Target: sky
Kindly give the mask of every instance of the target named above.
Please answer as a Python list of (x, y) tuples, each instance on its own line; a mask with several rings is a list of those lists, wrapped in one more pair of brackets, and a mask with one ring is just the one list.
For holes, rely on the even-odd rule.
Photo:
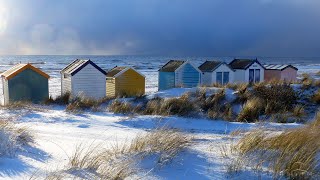
[(282, 57), (320, 57), (320, 0), (315, 0), (0, 0), (0, 55), (133, 55), (208, 56), (253, 56)]

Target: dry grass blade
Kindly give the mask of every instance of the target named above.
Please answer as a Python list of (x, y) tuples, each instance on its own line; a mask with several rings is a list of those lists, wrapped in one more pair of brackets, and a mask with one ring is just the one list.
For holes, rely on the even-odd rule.
[(88, 149), (83, 146), (84, 145), (80, 145), (76, 147), (76, 149), (73, 154), (69, 159), (69, 165), (73, 170), (74, 168), (79, 169), (96, 170), (99, 168), (100, 164), (99, 152), (97, 152), (98, 145), (93, 148)]
[(265, 107), (265, 105), (264, 100), (263, 100), (259, 98), (252, 98), (254, 99), (249, 99), (244, 105), (243, 109), (242, 110), (239, 114), (237, 120), (241, 122), (253, 122), (259, 119), (260, 114), (262, 113)]
[(109, 110), (115, 113), (122, 113), (124, 114), (133, 113), (134, 107), (131, 103), (122, 101), (115, 99), (117, 100), (115, 100), (110, 104), (108, 108), (109, 108)]
[[(82, 145), (76, 147), (75, 151), (69, 159), (69, 163), (65, 172), (81, 178), (85, 174), (93, 176), (98, 179), (124, 179), (137, 172), (137, 168), (136, 165), (146, 157), (152, 155), (157, 155), (159, 158), (158, 165), (163, 165), (171, 160), (181, 151), (189, 145), (191, 141), (190, 137), (176, 130), (168, 129), (163, 129), (161, 128), (145, 134), (139, 135), (130, 142), (121, 144), (115, 143), (111, 148), (105, 149), (99, 145), (92, 148), (87, 148)], [(81, 172), (81, 177), (78, 172)]]
[(320, 142), (319, 138), (320, 134), (318, 121), (319, 117), (315, 122), (304, 127), (287, 130), (279, 134), (275, 134), (274, 132), (263, 129), (251, 131), (242, 138), (234, 148), (242, 155), (239, 158), (245, 159), (255, 166), (258, 166), (263, 164), (273, 171), (276, 176), (286, 175), (284, 176), (295, 179), (308, 179), (311, 177), (316, 178), (314, 177), (320, 178), (320, 161), (319, 157), (320, 149)]
[(2, 120), (0, 120), (0, 156), (4, 156), (8, 155), (10, 156), (14, 156), (16, 151), (22, 148), (22, 146), (30, 144), (34, 142), (34, 137), (32, 133), (28, 128), (24, 127), (18, 127), (13, 123), (8, 121)]

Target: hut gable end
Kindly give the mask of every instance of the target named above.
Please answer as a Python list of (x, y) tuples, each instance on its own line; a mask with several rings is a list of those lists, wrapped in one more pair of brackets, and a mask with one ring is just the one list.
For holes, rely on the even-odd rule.
[(196, 87), (201, 84), (201, 76), (200, 78), (201, 71), (196, 67), (192, 64), (190, 62), (186, 61), (185, 63), (175, 70), (175, 86), (178, 87)]
[(99, 99), (105, 97), (106, 87), (106, 72), (90, 60), (83, 60), (77, 59), (60, 71), (61, 75), (61, 90), (62, 94), (69, 92), (73, 97), (82, 96), (95, 99)]
[(118, 96), (139, 96), (144, 94), (145, 92), (145, 76), (134, 69), (129, 67), (116, 67), (112, 69), (107, 73), (107, 96), (111, 97)]
[(1, 74), (2, 78), (3, 88), (3, 100), (2, 104), (5, 105), (9, 104), (10, 102), (21, 101), (30, 101), (36, 103), (41, 102), (45, 100), (49, 97), (48, 82), (49, 75), (48, 75), (30, 64), (18, 64)]
[(85, 66), (81, 69), (81, 70), (71, 77), (71, 91), (72, 95), (77, 96), (79, 96), (84, 95), (84, 96), (93, 98), (98, 99), (103, 98), (105, 95), (106, 88), (105, 83), (106, 79), (104, 74), (99, 72), (95, 67), (90, 64), (89, 64)]
[(61, 74), (67, 74), (73, 76), (79, 72), (85, 67), (90, 64), (91, 65), (103, 74), (106, 75), (106, 72), (90, 60), (85, 60), (77, 59), (71, 63), (65, 67), (65, 68), (61, 70)]
[(2, 77), (8, 80), (16, 76), (20, 73), (27, 69), (29, 69), (35, 72), (48, 79), (50, 78), (50, 76), (39, 69), (28, 63), (29, 64), (18, 64), (9, 69), (1, 74)]

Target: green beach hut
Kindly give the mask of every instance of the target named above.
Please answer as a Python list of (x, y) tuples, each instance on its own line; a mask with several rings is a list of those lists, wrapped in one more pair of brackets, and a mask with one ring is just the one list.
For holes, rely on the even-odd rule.
[(12, 102), (19, 101), (30, 101), (34, 103), (38, 103), (43, 101), (47, 99), (49, 95), (48, 83), (49, 75), (37, 68), (28, 63), (29, 64), (18, 64), (6, 71), (1, 74), (2, 79), (3, 91), (2, 93), (3, 95), (2, 105), (7, 105)]

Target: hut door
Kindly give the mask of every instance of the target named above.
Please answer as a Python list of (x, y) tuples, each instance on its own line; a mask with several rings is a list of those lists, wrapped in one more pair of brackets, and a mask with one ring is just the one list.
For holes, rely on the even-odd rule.
[(249, 83), (253, 83), (254, 81), (254, 69), (249, 69)]
[(255, 80), (256, 84), (258, 82), (260, 82), (260, 69), (256, 69), (255, 72)]
[(224, 85), (229, 83), (229, 72), (224, 72), (223, 75), (223, 83)]
[(222, 82), (222, 72), (217, 72), (216, 75), (216, 83), (221, 84), (222, 84), (223, 80)]

